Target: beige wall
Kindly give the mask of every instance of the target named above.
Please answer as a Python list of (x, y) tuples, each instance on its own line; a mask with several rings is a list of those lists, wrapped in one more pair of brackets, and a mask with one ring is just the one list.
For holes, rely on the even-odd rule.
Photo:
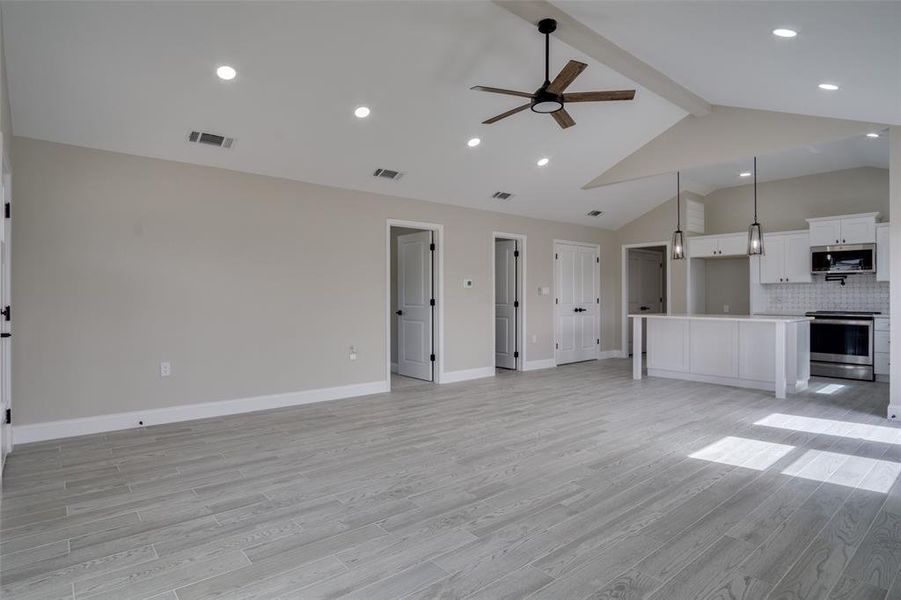
[[(2, 29), (2, 11), (0, 11), (0, 131), (6, 138), (12, 135), (10, 104), (9, 101), (5, 57), (5, 53), (3, 48)], [(9, 147), (11, 145), (8, 139), (6, 151), (11, 153)]]
[[(553, 296), (539, 296), (538, 286), (552, 286), (553, 239), (601, 243), (602, 349), (620, 348), (614, 311), (619, 299), (619, 248), (615, 234), (602, 230), (93, 150), (15, 137), (16, 213), (13, 259), (13, 304), (17, 307), (14, 392), (17, 420), (21, 424), (385, 380), (386, 360), (386, 218), (442, 223), (445, 234), (445, 371), (455, 371), (493, 365), (490, 275), (493, 230), (527, 235), (527, 361), (553, 358)], [(173, 376), (159, 378), (159, 361), (172, 360)], [(348, 360), (349, 346), (358, 346), (358, 361)], [(463, 289), (463, 278), (474, 278), (475, 288)]]
[(729, 314), (750, 314), (750, 288), (749, 265), (750, 261), (748, 257), (726, 258), (712, 260), (698, 261), (704, 263), (706, 287), (705, 294), (706, 314), (725, 314), (724, 306), (729, 305)]
[[(867, 212), (880, 212), (884, 221), (888, 221), (889, 201), (889, 170), (865, 167), (818, 174), (758, 184), (758, 211), (759, 219), (765, 232), (785, 231), (807, 228), (806, 218), (822, 217)], [(703, 198), (708, 233), (728, 233), (746, 230), (753, 217), (753, 185), (719, 189)]]

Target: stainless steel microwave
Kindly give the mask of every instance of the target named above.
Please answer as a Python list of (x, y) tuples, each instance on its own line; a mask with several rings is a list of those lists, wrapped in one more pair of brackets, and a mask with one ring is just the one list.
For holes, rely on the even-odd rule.
[(849, 244), (847, 245), (839, 245), (811, 247), (810, 251), (811, 257), (811, 273), (816, 274), (838, 274), (871, 273), (876, 272), (876, 244)]

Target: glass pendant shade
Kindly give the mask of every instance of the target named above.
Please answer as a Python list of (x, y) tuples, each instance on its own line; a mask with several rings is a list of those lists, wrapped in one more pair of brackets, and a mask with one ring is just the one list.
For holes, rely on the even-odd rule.
[(674, 231), (672, 243), (672, 258), (676, 260), (680, 260), (685, 258), (685, 248), (682, 231), (678, 229)]
[(755, 222), (750, 225), (748, 233), (748, 255), (763, 255), (763, 244), (761, 228), (759, 222)]

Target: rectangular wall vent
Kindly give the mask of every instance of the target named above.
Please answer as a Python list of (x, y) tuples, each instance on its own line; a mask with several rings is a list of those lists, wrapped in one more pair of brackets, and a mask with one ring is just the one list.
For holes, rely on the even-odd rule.
[(394, 170), (378, 168), (373, 172), (373, 176), (383, 178), (394, 180), (400, 179), (403, 175), (401, 172)]
[(597, 210), (592, 210), (587, 213), (587, 216), (596, 217), (600, 217), (603, 213), (603, 211)]
[(510, 199), (513, 195), (512, 193), (502, 192), (495, 192), (492, 196), (492, 198), (497, 199), (506, 200)]
[(191, 131), (188, 136), (188, 142), (214, 146), (228, 149), (232, 147), (234, 143), (234, 138), (208, 132), (196, 131)]

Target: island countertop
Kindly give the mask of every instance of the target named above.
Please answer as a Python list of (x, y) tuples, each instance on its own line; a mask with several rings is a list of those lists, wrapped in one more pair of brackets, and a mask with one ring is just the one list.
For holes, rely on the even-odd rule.
[(800, 316), (761, 315), (695, 314), (677, 314), (655, 313), (646, 314), (640, 313), (627, 315), (631, 318), (664, 319), (714, 320), (729, 321), (781, 322), (786, 323), (812, 321), (814, 317)]

